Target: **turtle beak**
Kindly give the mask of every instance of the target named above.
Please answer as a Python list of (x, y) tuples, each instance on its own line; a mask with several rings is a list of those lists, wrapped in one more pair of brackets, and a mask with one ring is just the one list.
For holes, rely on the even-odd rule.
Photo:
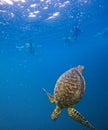
[(83, 65), (79, 65), (77, 68), (78, 71), (81, 72), (84, 70), (84, 66)]

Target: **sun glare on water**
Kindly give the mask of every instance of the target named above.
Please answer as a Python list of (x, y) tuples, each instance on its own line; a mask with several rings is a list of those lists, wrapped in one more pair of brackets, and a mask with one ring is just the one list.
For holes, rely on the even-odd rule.
[(0, 0), (0, 5), (4, 5), (7, 4), (12, 5), (16, 2), (27, 2), (24, 0)]
[(22, 14), (19, 14), (20, 16), (25, 18), (25, 17), (29, 19), (36, 19), (34, 20), (38, 19), (51, 20), (58, 18), (62, 15), (66, 12), (68, 7), (70, 7), (71, 12), (72, 10), (73, 6), (75, 10), (75, 6), (80, 4), (81, 6), (88, 3), (88, 0), (31, 0), (33, 1), (27, 0), (0, 0), (0, 15), (8, 14), (8, 16), (12, 17), (10, 18), (14, 18), (16, 16), (16, 12), (20, 12)]

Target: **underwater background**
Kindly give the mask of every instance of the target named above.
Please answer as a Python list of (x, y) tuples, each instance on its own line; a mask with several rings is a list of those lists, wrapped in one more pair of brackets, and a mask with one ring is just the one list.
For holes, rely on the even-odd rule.
[[(106, 0), (36, 0), (0, 0), (0, 130), (85, 130), (90, 129), (75, 121), (68, 116), (66, 108), (63, 110), (59, 118), (55, 121), (51, 121), (51, 114), (55, 107), (55, 105), (50, 103), (47, 97), (42, 88), (45, 88), (49, 93), (53, 94), (54, 87), (57, 80), (61, 74), (72, 67), (75, 67), (82, 64), (85, 68), (83, 72), (84, 77), (86, 82), (86, 90), (84, 96), (81, 100), (75, 107), (84, 117), (92, 123), (97, 130), (108, 130), (108, 1)], [(73, 28), (76, 27), (80, 30), (80, 33)]]

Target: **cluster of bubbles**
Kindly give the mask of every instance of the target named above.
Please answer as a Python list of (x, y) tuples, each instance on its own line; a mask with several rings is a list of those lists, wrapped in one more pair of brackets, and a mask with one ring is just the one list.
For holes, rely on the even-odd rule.
[[(0, 0), (0, 15), (4, 17), (6, 16), (6, 17), (8, 16), (10, 18), (20, 17), (25, 18), (39, 20), (39, 19), (46, 20), (50, 20), (58, 18), (64, 14), (65, 13), (69, 14), (67, 13), (67, 9), (68, 10), (74, 11), (76, 6), (78, 7), (79, 6), (84, 6), (84, 5), (89, 3), (91, 1), (89, 0)], [(72, 18), (72, 15), (70, 11), (71, 16)], [(82, 12), (81, 15), (83, 14)]]

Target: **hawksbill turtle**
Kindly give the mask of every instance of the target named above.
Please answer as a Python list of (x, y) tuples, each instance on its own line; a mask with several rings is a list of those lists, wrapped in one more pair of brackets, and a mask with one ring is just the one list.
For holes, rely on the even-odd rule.
[(82, 71), (84, 68), (84, 66), (80, 66), (79, 64), (79, 66), (72, 68), (62, 74), (58, 79), (55, 85), (54, 92), (54, 96), (53, 96), (49, 93), (43, 88), (43, 89), (47, 95), (51, 103), (55, 103), (56, 105), (56, 107), (53, 112), (51, 116), (52, 120), (54, 120), (58, 118), (63, 108), (67, 108), (68, 109), (68, 113), (70, 117), (71, 117), (75, 120), (86, 126), (92, 130), (95, 130), (95, 128), (90, 124), (88, 120), (87, 120), (74, 108), (75, 104), (77, 104), (83, 96), (85, 91), (85, 81), (83, 76), (82, 75)]

